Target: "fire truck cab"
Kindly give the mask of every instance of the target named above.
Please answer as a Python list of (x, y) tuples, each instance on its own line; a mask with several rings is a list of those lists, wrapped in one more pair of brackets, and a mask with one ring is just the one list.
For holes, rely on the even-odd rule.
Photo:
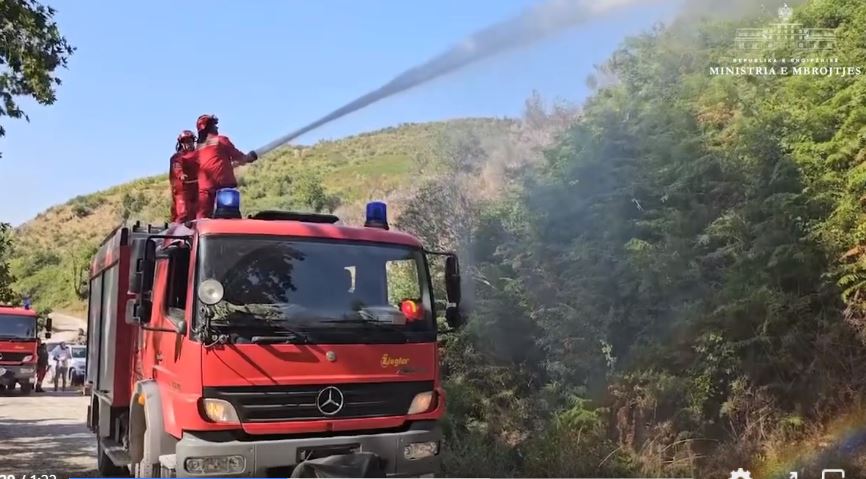
[[(25, 301), (25, 307), (0, 306), (0, 390), (11, 391), (19, 384), (22, 394), (29, 394), (33, 389), (35, 382), (37, 355), (37, 315)], [(50, 319), (47, 327), (46, 338), (50, 338)]]
[(293, 472), (325, 470), (333, 476), (429, 476), (439, 472), (441, 435), (438, 423), (446, 407), (439, 376), (436, 309), (427, 255), (445, 255), (446, 324), (459, 327), (460, 277), (456, 255), (426, 251), (415, 237), (388, 229), (385, 204), (369, 203), (365, 227), (343, 226), (331, 215), (266, 212), (241, 219), (237, 190), (218, 191), (214, 218), (163, 226), (122, 225), (108, 237), (92, 261), (90, 280), (87, 381), (92, 392), (87, 425), (98, 437), (98, 469), (104, 475), (123, 474), (127, 468), (137, 477), (289, 477)]

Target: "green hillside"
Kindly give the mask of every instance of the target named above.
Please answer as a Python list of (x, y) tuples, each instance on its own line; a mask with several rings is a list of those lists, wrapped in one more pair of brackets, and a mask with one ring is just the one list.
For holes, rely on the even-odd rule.
[[(444, 122), (402, 125), (333, 141), (324, 141), (311, 146), (286, 146), (264, 157), (254, 164), (243, 168), (238, 175), (243, 196), (242, 205), (245, 214), (265, 209), (279, 209), (336, 211), (346, 222), (359, 222), (363, 214), (363, 204), (369, 199), (382, 198), (391, 202), (392, 215), (398, 215), (402, 204), (413, 195), (413, 188), (439, 172), (448, 163), (449, 145), (457, 138), (473, 137), (505, 143), (514, 124), (511, 120), (483, 119), (464, 119)], [(74, 198), (64, 204), (51, 207), (17, 229), (15, 236), (16, 247), (11, 265), (12, 272), (18, 280), (15, 286), (18, 291), (30, 291), (40, 307), (82, 310), (84, 305), (86, 267), (97, 245), (124, 218), (153, 222), (166, 221), (170, 205), (170, 199), (166, 175), (160, 175), (137, 180), (102, 191)], [(170, 153), (166, 151), (166, 167)]]

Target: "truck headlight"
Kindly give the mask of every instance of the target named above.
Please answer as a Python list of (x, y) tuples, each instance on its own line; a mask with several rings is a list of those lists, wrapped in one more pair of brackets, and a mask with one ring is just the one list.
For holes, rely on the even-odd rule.
[(244, 472), (245, 468), (245, 460), (244, 456), (236, 455), (230, 456), (189, 457), (184, 462), (184, 467), (187, 472), (195, 474), (236, 474)]
[(439, 453), (439, 441), (430, 441), (428, 442), (411, 443), (405, 446), (403, 452), (404, 458), (408, 460), (416, 460), (434, 456)]
[(33, 373), (34, 372), (34, 368), (32, 367), (21, 367), (19, 370), (21, 374), (28, 375)]
[(22, 360), (22, 362), (28, 362), (32, 361), (33, 357), (33, 355), (25, 355)]
[(436, 391), (428, 391), (417, 394), (413, 399), (408, 410), (407, 415), (422, 413), (429, 411), (434, 402)]
[(203, 408), (207, 418), (214, 422), (221, 423), (239, 423), (240, 421), (234, 407), (227, 401), (219, 399), (205, 398), (203, 401)]

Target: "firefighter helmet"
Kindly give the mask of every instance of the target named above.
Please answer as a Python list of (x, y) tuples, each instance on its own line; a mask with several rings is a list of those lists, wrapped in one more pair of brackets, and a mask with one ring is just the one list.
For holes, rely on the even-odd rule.
[(215, 115), (211, 114), (205, 114), (200, 116), (199, 116), (196, 122), (196, 126), (198, 131), (205, 130), (208, 126), (212, 124), (214, 125), (218, 124), (218, 119)]
[(193, 141), (195, 140), (195, 133), (189, 130), (184, 130), (178, 135), (177, 140), (180, 144), (181, 143)]

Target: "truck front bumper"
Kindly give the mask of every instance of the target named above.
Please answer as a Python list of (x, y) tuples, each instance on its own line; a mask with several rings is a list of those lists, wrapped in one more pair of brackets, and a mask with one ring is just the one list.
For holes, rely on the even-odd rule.
[(0, 365), (0, 384), (11, 386), (17, 384), (15, 383), (33, 382), (36, 370), (36, 366), (31, 364), (26, 364), (22, 365)]
[[(341, 436), (294, 438), (269, 440), (216, 442), (206, 440), (192, 432), (185, 432), (176, 446), (176, 477), (278, 477), (288, 477), (305, 451), (351, 449), (356, 452), (373, 453), (382, 460), (386, 477), (409, 477), (430, 476), (439, 472), (441, 464), (440, 458), (442, 431), (435, 421), (423, 421), (412, 424), (408, 430), (399, 432)], [(203, 474), (187, 471), (187, 459), (192, 459), (191, 463), (201, 458), (243, 456), (244, 468), (243, 472)], [(404, 451), (409, 444), (436, 443), (436, 453), (427, 457), (408, 459)]]

